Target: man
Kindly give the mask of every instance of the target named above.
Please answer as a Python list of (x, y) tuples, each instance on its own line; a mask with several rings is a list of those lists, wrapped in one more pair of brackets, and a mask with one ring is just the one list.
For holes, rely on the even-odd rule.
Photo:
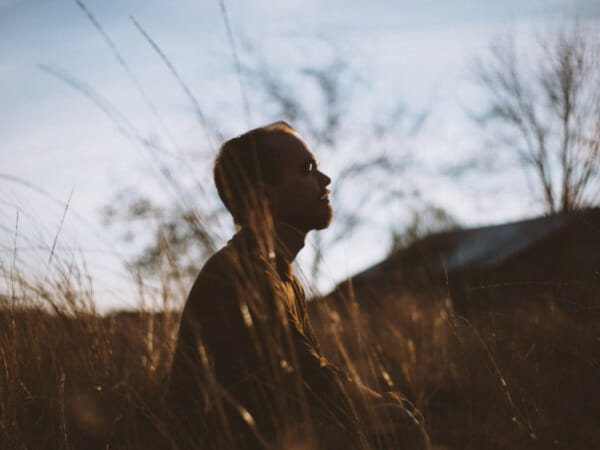
[[(195, 281), (184, 309), (167, 394), (179, 446), (210, 448), (283, 448), (301, 442), (314, 448), (347, 448), (371, 440), (370, 445), (381, 444), (381, 448), (427, 448), (427, 437), (422, 426), (398, 396), (378, 394), (355, 381), (325, 358), (310, 324), (303, 290), (290, 265), (303, 246), (308, 231), (327, 228), (333, 216), (327, 187), (332, 180), (318, 169), (318, 161), (296, 131), (283, 121), (247, 132), (224, 143), (216, 159), (214, 173), (218, 193), (240, 230), (225, 247), (210, 258)], [(393, 447), (385, 446), (384, 442), (399, 443)]]

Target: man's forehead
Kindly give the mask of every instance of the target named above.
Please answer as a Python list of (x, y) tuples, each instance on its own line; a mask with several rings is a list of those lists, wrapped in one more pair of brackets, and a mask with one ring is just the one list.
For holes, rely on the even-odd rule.
[(310, 150), (305, 142), (299, 135), (288, 133), (275, 133), (269, 137), (271, 143), (278, 151), (278, 156), (285, 165), (290, 164), (291, 165), (300, 164), (307, 160), (312, 160), (316, 161), (316, 157)]

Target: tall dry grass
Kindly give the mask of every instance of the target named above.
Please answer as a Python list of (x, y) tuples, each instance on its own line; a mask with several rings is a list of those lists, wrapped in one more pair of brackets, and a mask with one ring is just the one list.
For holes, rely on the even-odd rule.
[(33, 283), (13, 272), (11, 282), (14, 292), (0, 297), (0, 448), (104, 448), (115, 441), (121, 449), (136, 447), (138, 417), (151, 419), (153, 412), (152, 403), (164, 382), (172, 350), (173, 334), (177, 321), (177, 313), (154, 314), (146, 310), (100, 315), (96, 310), (92, 292), (84, 288), (83, 279), (72, 271), (59, 271), (62, 276)]
[[(442, 299), (432, 302), (424, 294), (422, 298), (389, 298), (371, 311), (365, 306), (362, 315), (368, 339), (353, 356), (355, 365), (369, 384), (383, 388), (390, 387), (390, 379), (399, 390), (406, 392), (424, 412), (433, 442), (448, 448), (589, 449), (596, 448), (600, 432), (600, 410), (596, 406), (600, 398), (600, 388), (597, 383), (600, 359), (599, 309), (575, 310), (558, 301), (527, 297), (512, 300), (512, 306), (505, 309), (478, 315), (470, 320), (453, 314), (451, 303)], [(346, 330), (345, 343), (356, 342), (355, 329)], [(318, 327), (322, 336), (327, 336), (327, 326)], [(328, 352), (335, 354), (335, 346), (328, 346)]]
[[(468, 320), (454, 315), (450, 301), (439, 294), (420, 297), (399, 296), (378, 300), (376, 308), (350, 300), (345, 308), (324, 305), (313, 309), (314, 326), (327, 355), (369, 385), (381, 391), (397, 390), (404, 393), (424, 412), (432, 441), (437, 448), (470, 449), (549, 449), (597, 449), (600, 418), (599, 352), (600, 344), (598, 308), (580, 311), (565, 307), (567, 302), (524, 298), (515, 306)], [(14, 292), (1, 298), (0, 329), (0, 449), (173, 448), (177, 439), (166, 421), (161, 399), (164, 390), (178, 324), (178, 312), (142, 310), (101, 315), (96, 312), (92, 292), (84, 288), (86, 279), (72, 270), (49, 282), (33, 284), (12, 272)]]

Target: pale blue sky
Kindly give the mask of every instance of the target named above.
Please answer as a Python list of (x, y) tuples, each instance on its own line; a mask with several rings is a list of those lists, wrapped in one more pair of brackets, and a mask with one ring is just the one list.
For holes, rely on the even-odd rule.
[[(129, 19), (132, 14), (166, 53), (197, 98), (205, 114), (226, 136), (243, 132), (246, 127), (238, 83), (218, 1), (85, 1), (112, 39), (161, 116), (173, 139), (167, 137), (137, 90), (104, 41), (74, 1), (0, 0), (0, 173), (20, 178), (45, 190), (56, 202), (16, 182), (0, 178), (0, 250), (5, 261), (14, 246), (16, 212), (19, 208), (18, 260), (35, 272), (47, 270), (35, 262), (48, 258), (48, 249), (30, 250), (33, 245), (51, 246), (62, 216), (65, 202), (74, 191), (58, 245), (80, 248), (85, 252), (102, 304), (117, 307), (132, 304), (126, 277), (114, 252), (123, 250), (114, 234), (100, 226), (98, 210), (122, 187), (133, 186), (160, 197), (165, 194), (145, 151), (120, 134), (116, 127), (98, 107), (80, 93), (38, 68), (39, 63), (58, 68), (92, 88), (129, 120), (141, 135), (157, 138), (164, 145), (196, 158), (198, 182), (210, 181), (207, 169), (211, 152), (189, 102), (171, 75)], [(600, 2), (591, 0), (535, 1), (380, 1), (376, 2), (295, 0), (281, 1), (225, 1), (242, 61), (251, 65), (257, 55), (275, 70), (291, 75), (298, 68), (326, 60), (339, 50), (357, 76), (367, 81), (352, 100), (348, 114), (358, 119), (376, 106), (403, 100), (414, 111), (433, 106), (433, 113), (421, 136), (410, 141), (411, 150), (427, 165), (446, 161), (450, 166), (458, 156), (477, 151), (482, 142), (479, 132), (467, 118), (464, 110), (482, 105), (468, 78), (468, 63), (485, 49), (491, 37), (511, 29), (530, 37), (550, 23), (573, 17), (597, 27), (600, 16)], [(514, 219), (541, 212), (522, 178), (469, 177), (460, 184), (449, 178), (423, 176), (413, 183), (432, 201), (448, 208), (463, 224), (472, 225)], [(381, 236), (390, 220), (402, 220), (402, 212), (387, 213), (381, 216), (381, 230), (361, 232), (327, 257), (321, 290), (329, 289), (336, 281), (380, 259), (388, 244), (373, 236)], [(249, 81), (244, 80), (251, 106), (253, 127), (274, 119)], [(303, 84), (294, 86), (302, 94)]]

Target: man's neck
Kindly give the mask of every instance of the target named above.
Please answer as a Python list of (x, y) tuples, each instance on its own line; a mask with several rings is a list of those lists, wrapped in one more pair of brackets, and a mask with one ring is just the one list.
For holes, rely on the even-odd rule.
[(276, 252), (282, 255), (290, 265), (294, 260), (298, 253), (304, 246), (307, 232), (295, 228), (283, 222), (275, 222), (275, 230), (277, 238), (275, 242), (276, 244)]
[(304, 246), (307, 232), (295, 228), (283, 222), (272, 222), (272, 227), (267, 227), (263, 225), (259, 226), (246, 226), (245, 228), (250, 229), (256, 237), (258, 242), (262, 242), (264, 246), (264, 251), (268, 252), (272, 249), (275, 253), (281, 255), (290, 265), (294, 260), (298, 253)]

